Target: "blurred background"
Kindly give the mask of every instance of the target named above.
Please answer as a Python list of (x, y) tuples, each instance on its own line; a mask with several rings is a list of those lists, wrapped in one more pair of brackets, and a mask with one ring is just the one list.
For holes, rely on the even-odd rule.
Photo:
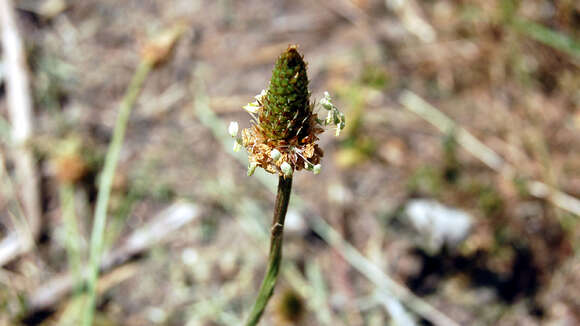
[(1, 2), (2, 43), (0, 125), (0, 325), (79, 325), (78, 317), (84, 302), (83, 287), (76, 281), (88, 263), (90, 238), (98, 181), (122, 99), (132, 77), (160, 35), (165, 35), (159, 62), (146, 79), (130, 117), (109, 202), (95, 325), (239, 325), (250, 309), (265, 270), (276, 177), (260, 171), (248, 178), (245, 154), (233, 152), (226, 126), (233, 119), (247, 128), (250, 116), (240, 108), (267, 86), (274, 61), (289, 44), (298, 44), (308, 64), (312, 101), (320, 100), (326, 90), (347, 117), (346, 129), (336, 138), (330, 130), (319, 141), (325, 152), (321, 175), (297, 172), (285, 232), (284, 263), (275, 293), (261, 325), (580, 325), (580, 230), (578, 226), (580, 187), (580, 2), (572, 0), (441, 0), (302, 0), (298, 1), (106, 0), (22, 0)]

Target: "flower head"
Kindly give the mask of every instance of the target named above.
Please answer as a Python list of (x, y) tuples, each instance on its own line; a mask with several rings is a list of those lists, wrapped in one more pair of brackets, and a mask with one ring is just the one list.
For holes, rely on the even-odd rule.
[(230, 135), (236, 139), (236, 143), (245, 148), (249, 155), (249, 175), (259, 166), (272, 173), (287, 177), (291, 176), (294, 170), (306, 169), (318, 173), (321, 167), (320, 161), (324, 153), (316, 143), (318, 139), (317, 135), (324, 131), (323, 127), (332, 124), (336, 126), (338, 133), (344, 126), (344, 116), (332, 103), (329, 95), (325, 92), (325, 96), (321, 101), (321, 106), (328, 111), (329, 117), (325, 120), (318, 119), (318, 115), (313, 112), (315, 105), (310, 100), (310, 93), (308, 89), (307, 65), (298, 50), (296, 45), (290, 45), (286, 51), (281, 54), (275, 64), (268, 89), (264, 90), (254, 98), (257, 100), (243, 107), (253, 118), (252, 127), (242, 130), (240, 138), (230, 128)]

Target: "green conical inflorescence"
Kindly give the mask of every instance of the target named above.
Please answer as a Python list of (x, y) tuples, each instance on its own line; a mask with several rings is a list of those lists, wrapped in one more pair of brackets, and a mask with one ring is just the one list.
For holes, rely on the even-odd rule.
[(306, 64), (297, 49), (297, 47), (292, 45), (279, 57), (273, 70), (272, 75), (267, 93), (263, 99), (263, 109), (260, 113), (259, 118), (260, 125), (265, 135), (272, 140), (289, 140), (295, 137), (299, 139), (309, 134), (310, 117), (312, 113), (310, 105), (308, 86), (308, 79), (306, 69)]

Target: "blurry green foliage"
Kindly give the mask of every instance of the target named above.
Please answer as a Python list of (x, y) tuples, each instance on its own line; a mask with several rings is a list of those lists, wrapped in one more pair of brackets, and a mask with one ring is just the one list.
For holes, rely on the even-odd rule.
[(380, 66), (370, 65), (366, 65), (363, 69), (360, 79), (360, 84), (380, 90), (384, 89), (389, 85), (390, 79), (387, 71)]
[(34, 48), (30, 51), (29, 58), (31, 70), (34, 72), (34, 78), (32, 83), (33, 89), (33, 95), (37, 107), (49, 110), (55, 110), (60, 108), (62, 103), (70, 92), (69, 87), (74, 81), (75, 70), (73, 66), (60, 59), (51, 53), (46, 53), (38, 48)]
[(219, 225), (219, 218), (212, 215), (202, 216), (200, 223), (200, 227), (201, 239), (203, 243), (211, 243), (215, 237), (217, 233)]
[(502, 0), (500, 3), (500, 15), (502, 23), (507, 24), (511, 23), (514, 17), (517, 13), (518, 7), (519, 9), (520, 1), (518, 0)]
[(503, 209), (504, 205), (503, 200), (500, 195), (495, 189), (490, 186), (484, 186), (479, 189), (478, 195), (478, 199), (477, 201), (479, 209), (487, 216), (492, 216), (498, 213)]
[(519, 177), (517, 177), (513, 179), (513, 183), (520, 197), (527, 197), (530, 195), (529, 193), (527, 181), (523, 178)]
[(501, 0), (501, 11), (500, 15), (502, 24), (513, 28), (520, 33), (541, 43), (565, 53), (576, 59), (580, 59), (580, 42), (572, 37), (543, 25), (518, 16), (517, 12), (522, 1), (516, 0)]
[(577, 59), (580, 59), (580, 42), (569, 36), (546, 27), (540, 24), (522, 19), (518, 19), (514, 21), (514, 27), (521, 33), (535, 40), (553, 48), (561, 51)]
[(458, 144), (456, 140), (455, 134), (456, 133), (452, 131), (443, 137), (443, 145), (444, 160), (443, 175), (446, 181), (450, 183), (455, 183), (460, 175), (460, 165), (457, 156), (457, 152)]
[(432, 166), (422, 166), (415, 171), (409, 179), (407, 183), (408, 191), (412, 193), (425, 194), (423, 195), (435, 196), (441, 192), (444, 182), (439, 171)]
[(376, 89), (383, 89), (388, 86), (389, 80), (387, 72), (383, 69), (373, 66), (366, 66), (358, 80), (355, 82), (337, 90), (338, 98), (347, 104), (348, 108), (347, 123), (344, 133), (344, 137), (340, 144), (341, 148), (336, 154), (337, 164), (343, 167), (350, 167), (361, 163), (367, 160), (374, 155), (377, 145), (368, 132), (363, 132), (364, 119), (369, 93), (369, 91)]

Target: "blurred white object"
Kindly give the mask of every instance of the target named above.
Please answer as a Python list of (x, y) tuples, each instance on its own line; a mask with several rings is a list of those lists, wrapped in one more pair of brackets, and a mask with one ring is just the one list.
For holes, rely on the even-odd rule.
[(199, 260), (199, 255), (197, 251), (195, 249), (191, 248), (186, 248), (182, 253), (181, 257), (184, 264), (190, 266), (192, 266), (196, 264)]
[(386, 6), (397, 14), (403, 25), (408, 31), (418, 37), (423, 42), (430, 43), (436, 41), (437, 36), (435, 30), (426, 19), (421, 7), (415, 0), (385, 0)]
[(147, 311), (147, 315), (149, 320), (156, 324), (160, 324), (165, 322), (167, 319), (167, 313), (163, 310), (161, 308), (155, 307), (150, 307)]
[(307, 230), (307, 226), (302, 215), (298, 211), (290, 209), (286, 214), (285, 227), (287, 233), (291, 234), (300, 235), (304, 235)]
[(473, 217), (464, 211), (445, 206), (435, 200), (421, 199), (408, 201), (404, 211), (412, 226), (425, 238), (428, 249), (438, 252), (445, 243), (450, 248), (454, 247), (467, 237), (472, 226)]
[(391, 325), (402, 326), (416, 326), (417, 324), (412, 316), (397, 299), (383, 292), (378, 292), (375, 294), (378, 301), (382, 303), (387, 311), (391, 317)]
[(228, 133), (229, 133), (231, 137), (237, 137), (237, 136), (239, 130), (239, 126), (238, 122), (234, 121), (231, 121), (228, 127)]

